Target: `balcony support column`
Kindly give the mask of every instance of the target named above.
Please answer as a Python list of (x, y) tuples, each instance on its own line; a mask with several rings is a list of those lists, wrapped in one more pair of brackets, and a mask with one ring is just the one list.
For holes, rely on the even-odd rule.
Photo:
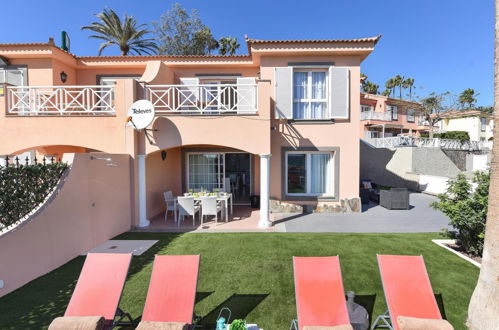
[(146, 210), (147, 206), (146, 199), (146, 154), (138, 154), (137, 157), (138, 186), (139, 211), (139, 222), (138, 227), (145, 227), (149, 226), (150, 222), (147, 218), (147, 214)]
[(271, 224), (269, 218), (269, 208), (270, 200), (269, 202), (270, 188), (270, 160), (271, 154), (261, 154), (260, 157), (260, 219), (257, 226), (264, 228), (270, 227)]

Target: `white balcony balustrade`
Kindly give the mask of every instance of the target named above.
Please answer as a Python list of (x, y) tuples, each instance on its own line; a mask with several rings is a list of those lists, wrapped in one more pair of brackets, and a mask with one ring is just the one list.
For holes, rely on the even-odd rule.
[(193, 115), (226, 114), (253, 114), (257, 113), (257, 84), (201, 84), (199, 85), (148, 85), (145, 87), (146, 91), (146, 98), (152, 102), (155, 107), (156, 113), (161, 114), (175, 113)]
[(392, 121), (392, 113), (390, 112), (383, 112), (367, 111), (363, 111), (365, 112), (361, 112), (360, 120), (369, 120), (388, 121)]
[(114, 98), (114, 86), (7, 86), (7, 114), (31, 116), (41, 115), (48, 116), (53, 115), (57, 116), (80, 115), (115, 115)]

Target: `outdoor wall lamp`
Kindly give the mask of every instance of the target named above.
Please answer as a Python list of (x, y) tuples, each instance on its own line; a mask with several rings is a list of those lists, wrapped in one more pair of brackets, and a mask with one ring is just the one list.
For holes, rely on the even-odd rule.
[(65, 83), (67, 80), (68, 76), (63, 70), (60, 74), (60, 78), (63, 83)]
[(163, 161), (165, 161), (167, 156), (167, 152), (163, 150), (162, 152), (161, 150), (161, 157)]

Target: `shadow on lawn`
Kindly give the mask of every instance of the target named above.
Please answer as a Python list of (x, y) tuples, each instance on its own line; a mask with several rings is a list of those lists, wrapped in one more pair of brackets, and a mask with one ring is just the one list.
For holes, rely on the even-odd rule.
[[(79, 256), (58, 268), (48, 274), (34, 280), (24, 286), (5, 296), (0, 299), (0, 310), (2, 310), (2, 315), (0, 315), (0, 329), (46, 329), (53, 319), (63, 315), (72, 294), (83, 265), (85, 258)], [(149, 234), (146, 239), (156, 239), (160, 240), (142, 255), (133, 257), (127, 279), (139, 272), (148, 264), (152, 263), (155, 255), (165, 248), (175, 239), (180, 235), (175, 234), (161, 235), (153, 237)], [(139, 234), (132, 237), (116, 237), (113, 239), (142, 239)], [(201, 293), (201, 300), (208, 296)]]
[[(219, 316), (221, 309), (226, 307), (230, 309), (231, 313), (230, 321), (237, 319), (245, 319), (249, 313), (259, 305), (269, 294), (233, 294), (213, 310), (203, 317), (201, 321), (201, 325), (210, 328), (215, 327), (217, 318)], [(223, 317), (227, 318), (226, 313)]]

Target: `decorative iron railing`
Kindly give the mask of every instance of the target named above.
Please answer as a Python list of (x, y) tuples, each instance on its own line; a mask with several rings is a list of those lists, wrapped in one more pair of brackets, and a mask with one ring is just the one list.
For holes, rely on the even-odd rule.
[(114, 86), (9, 86), (7, 89), (7, 113), (14, 115), (57, 115), (61, 116), (72, 115), (111, 115), (115, 113), (114, 100)]
[(156, 113), (162, 114), (173, 113), (189, 114), (193, 115), (200, 114), (220, 114), (224, 113), (247, 114), (253, 114), (257, 112), (257, 84), (204, 84), (202, 85), (146, 85), (146, 98), (152, 102), (155, 108)]
[(431, 147), (452, 150), (487, 150), (491, 148), (491, 144), (486, 141), (464, 141), (447, 139), (414, 137), (410, 136), (396, 136), (398, 137), (375, 138), (366, 138), (365, 141), (377, 148), (393, 148), (409, 146), (414, 147)]

